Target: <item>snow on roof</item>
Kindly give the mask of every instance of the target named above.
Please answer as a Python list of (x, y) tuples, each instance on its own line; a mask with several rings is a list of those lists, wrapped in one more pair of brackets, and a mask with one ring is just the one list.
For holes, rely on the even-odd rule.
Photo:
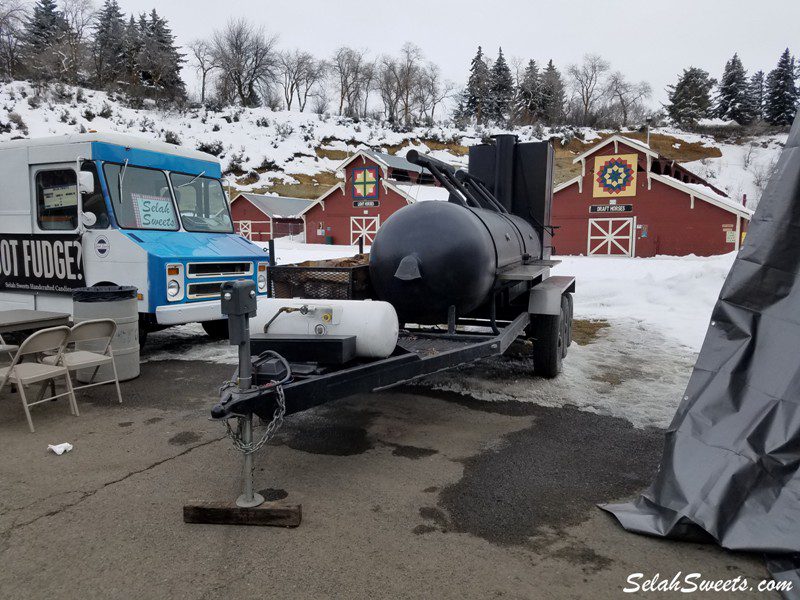
[(305, 211), (305, 209), (315, 201), (305, 199), (272, 195), (263, 195), (248, 193), (242, 193), (234, 199), (234, 203), (239, 197), (243, 197), (247, 200), (262, 212), (272, 218), (296, 218)]
[(649, 175), (654, 179), (676, 188), (693, 196), (748, 219), (752, 216), (753, 212), (752, 210), (726, 196), (721, 195), (712, 188), (706, 185), (698, 183), (686, 183), (669, 176), (652, 173)]
[(427, 170), (410, 162), (404, 157), (376, 151), (371, 149), (360, 149), (353, 155), (341, 162), (336, 169), (337, 172), (342, 170), (357, 158), (362, 157), (369, 159), (383, 167), (387, 171), (389, 168), (422, 174), (428, 174)]
[(98, 142), (132, 148), (140, 149), (218, 163), (219, 159), (213, 155), (184, 147), (166, 143), (156, 139), (128, 134), (102, 132), (100, 133), (71, 134), (56, 136), (50, 136), (28, 139), (14, 140), (0, 143), (0, 149), (19, 147), (36, 147)]
[(593, 146), (573, 159), (573, 163), (577, 164), (590, 155), (609, 144), (614, 143), (616, 148), (617, 143), (622, 143), (653, 157), (658, 157), (658, 153), (652, 150), (649, 145), (643, 142), (617, 134), (613, 134), (602, 142)]
[(429, 185), (419, 185), (395, 184), (394, 187), (398, 190), (413, 202), (436, 201), (448, 201), (449, 197), (449, 192), (444, 187)]
[(378, 152), (371, 150), (367, 150), (366, 153), (376, 158), (376, 160), (381, 161), (389, 167), (393, 169), (398, 169), (418, 173), (428, 173), (427, 170), (409, 161), (404, 157)]

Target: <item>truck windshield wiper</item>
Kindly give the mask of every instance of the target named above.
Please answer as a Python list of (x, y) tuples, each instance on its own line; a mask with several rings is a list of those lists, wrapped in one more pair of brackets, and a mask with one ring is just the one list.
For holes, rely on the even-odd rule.
[(129, 159), (126, 158), (123, 166), (121, 170), (118, 175), (118, 194), (121, 203), (122, 200), (122, 194), (121, 190), (124, 178), (128, 165)]
[(194, 182), (205, 174), (205, 171), (202, 171), (201, 173), (197, 175), (192, 179), (188, 182), (180, 185), (176, 187), (181, 188), (193, 184)]

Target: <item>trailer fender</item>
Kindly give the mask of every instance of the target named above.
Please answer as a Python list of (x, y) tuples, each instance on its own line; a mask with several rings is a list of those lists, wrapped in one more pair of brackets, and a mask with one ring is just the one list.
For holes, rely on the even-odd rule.
[(539, 283), (531, 289), (529, 299), (528, 313), (532, 315), (559, 315), (561, 311), (561, 298), (564, 293), (570, 293), (575, 291), (575, 277), (571, 276), (551, 276)]

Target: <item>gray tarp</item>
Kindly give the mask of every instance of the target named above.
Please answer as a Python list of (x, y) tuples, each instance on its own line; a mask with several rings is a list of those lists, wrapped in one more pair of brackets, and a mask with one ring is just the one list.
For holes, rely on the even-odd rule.
[(652, 485), (633, 503), (603, 506), (629, 531), (658, 536), (696, 539), (708, 534), (727, 549), (764, 552), (771, 556), (768, 565), (776, 578), (798, 578), (800, 563), (800, 368), (800, 121), (798, 117), (751, 223), (743, 247), (738, 254), (714, 308), (709, 329), (680, 406), (666, 434), (664, 454)]

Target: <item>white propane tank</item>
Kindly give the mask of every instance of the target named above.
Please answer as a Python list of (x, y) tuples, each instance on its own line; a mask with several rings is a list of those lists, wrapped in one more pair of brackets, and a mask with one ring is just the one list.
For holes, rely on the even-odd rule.
[(305, 299), (259, 298), (257, 308), (257, 315), (250, 319), (250, 335), (264, 333), (264, 326), (270, 322), (267, 333), (274, 334), (291, 335), (295, 334), (356, 336), (356, 356), (364, 358), (384, 358), (389, 356), (396, 347), (399, 330), (398, 318), (394, 307), (387, 302), (367, 300)]

